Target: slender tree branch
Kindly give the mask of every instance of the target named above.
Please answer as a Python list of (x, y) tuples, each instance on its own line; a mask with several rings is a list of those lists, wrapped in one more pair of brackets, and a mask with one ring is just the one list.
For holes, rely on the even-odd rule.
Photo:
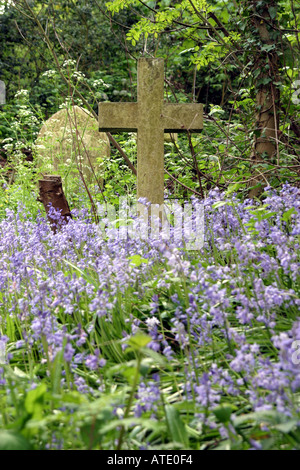
[(175, 177), (170, 173), (169, 172), (169, 171), (165, 169), (164, 171), (175, 181), (183, 187), (189, 191), (193, 192), (193, 193), (202, 198), (202, 195), (198, 192), (197, 191), (192, 189), (185, 185), (181, 182)]

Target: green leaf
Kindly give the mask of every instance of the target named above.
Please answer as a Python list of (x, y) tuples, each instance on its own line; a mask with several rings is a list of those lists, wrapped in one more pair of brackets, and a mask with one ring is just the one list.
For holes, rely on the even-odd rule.
[(276, 429), (285, 434), (287, 434), (289, 433), (297, 427), (298, 420), (294, 419), (293, 419), (284, 423), (278, 424), (274, 426), (274, 429)]
[(136, 367), (129, 367), (122, 371), (122, 373), (123, 375), (131, 385), (135, 382), (134, 381), (136, 373)]
[(259, 424), (263, 422), (264, 423), (272, 425), (272, 426), (286, 422), (286, 416), (274, 410), (259, 411), (245, 414), (238, 416), (234, 417), (234, 426), (240, 426), (250, 422), (254, 422)]
[(219, 201), (215, 203), (212, 206), (213, 209), (215, 209), (223, 206), (228, 204), (228, 201)]
[(281, 219), (286, 222), (288, 222), (291, 218), (292, 214), (296, 214), (296, 211), (294, 207), (291, 208), (282, 215)]
[(144, 377), (146, 377), (149, 371), (149, 364), (148, 364), (144, 361), (142, 361), (142, 363), (140, 365), (139, 373)]
[(277, 14), (277, 10), (276, 7), (269, 7), (268, 10), (270, 16), (273, 20), (275, 18)]
[(261, 48), (262, 51), (266, 51), (269, 52), (274, 49), (275, 49), (276, 45), (275, 47), (275, 44), (271, 44), (273, 45), (263, 45)]
[[(87, 449), (92, 449), (97, 446), (99, 447), (99, 445), (102, 439), (102, 436), (99, 431), (103, 426), (106, 421), (102, 418), (98, 419), (92, 419), (92, 421), (93, 422), (82, 425), (80, 429), (80, 434), (83, 441)], [(110, 416), (111, 418), (111, 414), (110, 412), (107, 416), (107, 421), (109, 421)]]
[(129, 417), (131, 418), (127, 418), (115, 420), (103, 426), (99, 431), (99, 433), (104, 434), (108, 433), (110, 431), (122, 426), (126, 429), (136, 426), (140, 426), (145, 429), (162, 432), (165, 428), (165, 424), (151, 419), (139, 418), (133, 417)]
[(158, 365), (165, 368), (166, 367), (168, 366), (168, 363), (165, 357), (149, 348), (146, 348), (143, 352), (143, 354), (149, 358), (150, 358), (152, 364), (157, 366)]
[(179, 55), (183, 55), (183, 54), (193, 51), (193, 53), (195, 49), (196, 48), (193, 47), (180, 51)]
[[(229, 185), (229, 186), (226, 192), (226, 195), (229, 195), (234, 192), (238, 190), (242, 185), (242, 183), (237, 183), (233, 184)], [(222, 202), (224, 202), (223, 200)]]
[(230, 420), (231, 415), (234, 409), (231, 405), (225, 405), (225, 404), (218, 407), (213, 410), (214, 415), (215, 415), (219, 422), (224, 423), (228, 423)]
[(16, 432), (3, 430), (4, 431), (0, 431), (0, 450), (30, 450), (33, 448), (32, 447), (29, 441), (20, 434)]
[(189, 439), (187, 431), (185, 425), (182, 420), (179, 411), (172, 405), (166, 405), (165, 408), (166, 419), (168, 426), (170, 434), (171, 439), (175, 442), (184, 444), (186, 450), (189, 448)]
[(15, 376), (23, 379), (25, 378), (29, 380), (30, 376), (26, 373), (16, 366), (15, 366), (13, 370), (13, 372)]
[(25, 401), (24, 405), (26, 410), (31, 417), (36, 420), (41, 418), (42, 416), (43, 406), (44, 402), (44, 398), (47, 388), (45, 384), (41, 384), (36, 388), (28, 392)]
[(269, 212), (265, 214), (262, 216), (262, 220), (267, 219), (273, 216), (277, 215), (277, 212), (273, 211), (274, 212)]
[(60, 389), (61, 376), (61, 372), (63, 363), (63, 349), (56, 354), (56, 355), (52, 365), (51, 372), (52, 389), (53, 393), (59, 393)]
[(77, 266), (65, 259), (62, 259), (62, 261), (66, 263), (77, 271), (83, 278), (84, 279), (97, 288), (98, 288), (98, 283), (93, 279), (85, 272), (81, 269), (77, 267)]
[(148, 259), (143, 258), (139, 255), (134, 255), (128, 258), (128, 261), (129, 259), (131, 263), (138, 267), (142, 264), (144, 263), (146, 264), (148, 263)]
[(138, 351), (147, 346), (147, 345), (151, 340), (151, 338), (149, 336), (142, 333), (137, 333), (127, 341), (127, 343), (131, 348), (133, 350)]
[(14, 322), (9, 315), (10, 314), (7, 314), (6, 319), (6, 333), (8, 337), (9, 337), (11, 341), (15, 341), (15, 327)]
[(60, 396), (59, 394), (59, 400), (64, 403), (76, 404), (80, 404), (85, 403), (86, 399), (85, 396), (76, 391), (72, 391), (63, 394)]

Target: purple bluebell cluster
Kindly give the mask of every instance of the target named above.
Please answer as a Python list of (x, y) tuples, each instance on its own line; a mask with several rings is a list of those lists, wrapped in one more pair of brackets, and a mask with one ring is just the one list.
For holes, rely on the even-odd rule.
[[(108, 226), (109, 236), (90, 220), (86, 212), (76, 212), (73, 219), (54, 235), (43, 215), (34, 220), (20, 208), (17, 213), (7, 210), (5, 219), (0, 222), (0, 330), (7, 333), (0, 337), (0, 385), (6, 387), (5, 365), (22, 355), (34, 356), (42, 364), (51, 364), (60, 353), (63, 361), (61, 386), (92, 395), (105, 389), (98, 383), (114, 361), (126, 361), (126, 340), (141, 330), (151, 338), (147, 348), (181, 372), (176, 379), (177, 400), (190, 400), (195, 404), (194, 426), (198, 429), (199, 421), (213, 428), (217, 425), (208, 413), (225, 400), (234, 400), (238, 403), (247, 403), (253, 411), (276, 409), (289, 417), (300, 411), (294, 395), (300, 388), (300, 359), (299, 278), (300, 190), (285, 184), (279, 194), (268, 187), (262, 205), (249, 200), (240, 202), (237, 196), (229, 196), (217, 190), (211, 191), (205, 202), (205, 234), (203, 247), (199, 252), (186, 251), (182, 242), (179, 246), (170, 239), (126, 239), (112, 236), (115, 226)], [(163, 369), (152, 374), (150, 369), (148, 378), (140, 382), (134, 398), (133, 411), (137, 418), (145, 414), (159, 420)], [(143, 261), (135, 264), (131, 258), (138, 254)]]

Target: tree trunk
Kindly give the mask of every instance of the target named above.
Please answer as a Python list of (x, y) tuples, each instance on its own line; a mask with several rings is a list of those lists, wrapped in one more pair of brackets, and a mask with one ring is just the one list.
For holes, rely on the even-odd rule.
[[(44, 175), (44, 179), (39, 180), (39, 196), (38, 200), (44, 205), (51, 228), (54, 233), (63, 225), (67, 223), (72, 216), (71, 215), (69, 206), (63, 191), (62, 185), (62, 181), (60, 176)], [(61, 216), (59, 220), (55, 218), (51, 217), (49, 213), (51, 206), (55, 209), (61, 211)]]
[[(279, 80), (279, 60), (277, 52), (279, 32), (276, 17), (277, 6), (275, 0), (264, 1), (254, 0), (249, 0), (253, 16), (252, 19), (254, 29), (259, 40), (260, 47), (255, 58), (256, 70), (260, 71), (255, 79), (256, 95), (256, 114), (255, 137), (253, 157), (253, 161), (265, 159), (269, 162), (275, 162), (278, 156), (279, 106), (280, 95), (278, 86), (275, 85)], [(255, 175), (254, 184), (259, 185), (250, 191), (249, 197), (257, 196), (261, 193), (266, 183), (263, 177), (255, 170)]]

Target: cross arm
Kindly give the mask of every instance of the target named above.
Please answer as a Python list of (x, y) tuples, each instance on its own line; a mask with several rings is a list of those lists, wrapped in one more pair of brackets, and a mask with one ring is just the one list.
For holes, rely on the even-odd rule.
[(184, 103), (180, 104), (176, 103), (164, 103), (163, 105), (161, 118), (163, 123), (164, 131), (169, 133), (178, 132), (176, 133), (188, 131), (192, 133), (200, 132), (203, 128), (203, 105), (198, 103)]
[(137, 103), (131, 102), (122, 102), (116, 103), (104, 102), (98, 104), (98, 114), (99, 130), (102, 132), (136, 132), (138, 125), (138, 107)]

